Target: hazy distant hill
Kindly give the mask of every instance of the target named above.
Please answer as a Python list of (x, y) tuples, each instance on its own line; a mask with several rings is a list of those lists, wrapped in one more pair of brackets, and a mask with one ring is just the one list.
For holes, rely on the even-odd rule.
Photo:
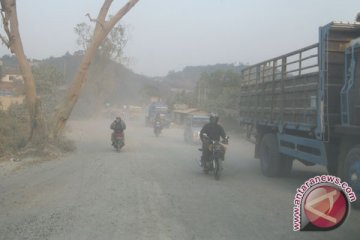
[[(105, 67), (101, 67), (91, 73), (91, 70), (88, 75), (88, 81), (81, 93), (80, 108), (91, 108), (94, 100), (105, 102), (109, 102), (116, 105), (127, 104), (146, 104), (149, 96), (145, 96), (151, 94), (151, 89), (156, 89), (161, 93), (165, 95), (169, 94), (171, 88), (180, 88), (192, 90), (203, 73), (211, 73), (220, 70), (230, 70), (238, 73), (244, 66), (241, 64), (236, 65), (232, 64), (220, 64), (204, 66), (188, 66), (180, 71), (170, 71), (166, 76), (162, 77), (151, 78), (143, 75), (137, 74), (121, 64), (114, 62), (109, 62)], [(33, 64), (48, 64), (54, 66), (57, 70), (63, 74), (65, 82), (67, 85), (72, 81), (78, 67), (82, 58), (81, 51), (73, 54), (67, 53), (61, 57), (52, 57), (41, 60), (33, 60)], [(1, 58), (5, 67), (16, 68), (17, 62), (15, 57), (6, 55)], [(92, 62), (96, 65), (98, 63)]]
[(215, 64), (217, 65), (197, 66), (189, 66), (185, 67), (182, 71), (174, 72), (176, 71), (170, 71), (167, 76), (155, 78), (157, 81), (161, 81), (165, 84), (175, 88), (179, 88), (192, 89), (196, 86), (196, 82), (198, 81), (203, 73), (210, 73), (215, 72), (219, 70), (225, 71), (230, 70), (236, 72), (240, 72), (244, 65), (242, 64), (235, 65), (233, 64)]
[[(123, 65), (112, 61), (110, 61), (99, 69), (97, 69), (97, 76), (93, 76), (90, 74), (95, 74), (90, 71), (88, 73), (88, 78), (90, 82), (95, 80), (91, 78), (100, 78), (94, 81), (100, 81), (106, 90), (106, 85), (111, 85), (109, 91), (113, 91), (116, 92), (116, 95), (122, 95), (121, 99), (134, 98), (142, 86), (147, 82), (151, 81), (151, 79), (145, 76), (137, 74), (133, 72), (129, 69)], [(75, 55), (67, 54), (62, 57), (56, 58), (52, 58), (44, 59), (41, 63), (50, 64), (56, 67), (59, 71), (63, 73), (66, 84), (72, 82), (74, 76), (80, 63), (82, 56), (74, 54)], [(93, 64), (97, 64), (95, 61)]]

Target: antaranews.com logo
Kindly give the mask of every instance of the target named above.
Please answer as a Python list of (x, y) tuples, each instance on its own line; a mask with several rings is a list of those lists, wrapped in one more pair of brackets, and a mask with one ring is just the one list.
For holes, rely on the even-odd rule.
[(320, 176), (316, 176), (307, 180), (306, 182), (297, 189), (294, 200), (293, 217), (293, 231), (326, 231), (334, 229), (343, 224), (349, 214), (350, 208), (350, 203), (356, 201), (356, 196), (351, 187), (346, 182), (342, 182), (339, 177), (328, 175), (324, 175)]

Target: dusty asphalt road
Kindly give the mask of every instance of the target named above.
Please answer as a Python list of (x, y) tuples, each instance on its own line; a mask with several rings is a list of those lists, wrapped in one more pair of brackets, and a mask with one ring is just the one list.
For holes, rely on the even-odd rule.
[(127, 143), (122, 152), (116, 153), (109, 144), (109, 126), (111, 119), (82, 122), (72, 121), (69, 135), (77, 141), (77, 151), (60, 159), (33, 164), (27, 163), (1, 163), (0, 168), (0, 240), (27, 239), (121, 239), (160, 240), (177, 239), (181, 240), (242, 239), (327, 239), (360, 239), (360, 211), (352, 210), (349, 217), (343, 226), (331, 232), (292, 232), (292, 204), (296, 188), (300, 186), (308, 177), (325, 173), (323, 168), (307, 168), (296, 164), (291, 178), (275, 179), (266, 178), (261, 175), (258, 161), (252, 158), (253, 145), (245, 141), (231, 137), (221, 181), (215, 181), (211, 175), (204, 175), (195, 161), (199, 156), (197, 146), (185, 144), (182, 137), (182, 130), (178, 128), (165, 129), (162, 135), (158, 138), (153, 135), (152, 130), (141, 125), (129, 125), (126, 132)]

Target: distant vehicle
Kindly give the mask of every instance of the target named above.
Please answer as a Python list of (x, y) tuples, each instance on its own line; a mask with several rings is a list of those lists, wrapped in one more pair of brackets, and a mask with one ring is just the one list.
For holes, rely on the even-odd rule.
[(157, 113), (159, 113), (162, 120), (163, 126), (168, 127), (170, 123), (169, 110), (168, 106), (165, 103), (161, 102), (154, 102), (150, 104), (148, 108), (148, 113), (145, 120), (145, 125), (148, 126), (153, 126), (154, 124), (154, 120)]
[(184, 134), (184, 141), (188, 143), (200, 143), (200, 132), (202, 128), (205, 124), (209, 122), (209, 116), (205, 115), (190, 115), (185, 119)]
[[(291, 170), (294, 158), (307, 165), (319, 164), (327, 167), (329, 173), (340, 177), (347, 182), (356, 194), (360, 197), (360, 31), (360, 23), (332, 22), (319, 29), (319, 42), (315, 44), (243, 69), (240, 87), (240, 123), (248, 129), (247, 136), (254, 136), (256, 140), (255, 151), (255, 157), (260, 159), (262, 174), (271, 177), (288, 174)], [(355, 206), (360, 207), (360, 200), (356, 200)]]

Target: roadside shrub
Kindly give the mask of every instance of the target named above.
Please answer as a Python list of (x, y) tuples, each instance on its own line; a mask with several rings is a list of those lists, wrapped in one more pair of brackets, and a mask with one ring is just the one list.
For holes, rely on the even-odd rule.
[(29, 147), (31, 148), (27, 149), (23, 148), (27, 145), (29, 139), (30, 133), (30, 123), (29, 114), (27, 110), (26, 105), (23, 104), (11, 105), (10, 108), (5, 111), (0, 109), (0, 160), (5, 157), (13, 156), (18, 154), (23, 155), (46, 156), (59, 156), (63, 153), (76, 151), (75, 142), (69, 139), (64, 136), (59, 136), (56, 140), (52, 141), (46, 141), (44, 145), (39, 145), (39, 148)]
[(21, 104), (11, 105), (7, 111), (1, 110), (0, 111), (0, 158), (6, 155), (11, 155), (15, 153), (25, 146), (27, 142), (27, 138), (30, 132), (29, 125), (29, 120), (27, 110), (25, 105)]

